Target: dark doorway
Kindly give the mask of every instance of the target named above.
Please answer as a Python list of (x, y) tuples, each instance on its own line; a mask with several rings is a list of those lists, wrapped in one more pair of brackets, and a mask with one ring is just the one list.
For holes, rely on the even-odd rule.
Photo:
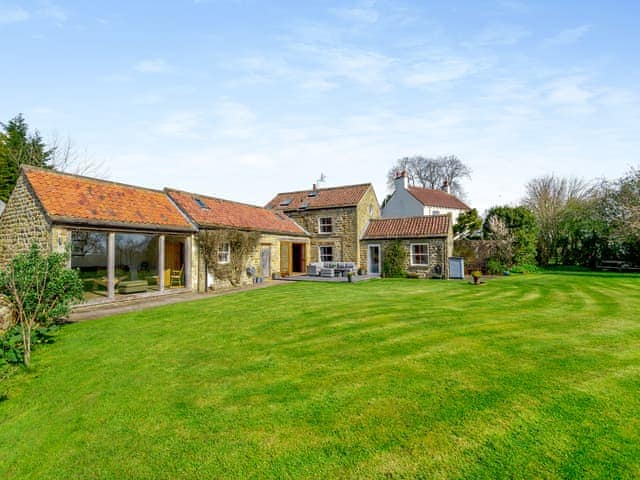
[(292, 246), (292, 272), (298, 273), (302, 273), (306, 272), (305, 263), (305, 244), (295, 244), (295, 242)]

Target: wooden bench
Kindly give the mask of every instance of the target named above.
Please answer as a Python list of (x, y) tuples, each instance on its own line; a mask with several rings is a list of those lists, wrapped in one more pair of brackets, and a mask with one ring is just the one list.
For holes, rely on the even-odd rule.
[(640, 268), (634, 266), (627, 262), (620, 260), (605, 260), (596, 266), (596, 270), (605, 271), (630, 272), (636, 272), (640, 271)]
[(123, 294), (137, 293), (146, 292), (148, 287), (148, 282), (145, 280), (132, 280), (130, 281), (123, 281), (119, 283), (118, 289), (118, 293)]

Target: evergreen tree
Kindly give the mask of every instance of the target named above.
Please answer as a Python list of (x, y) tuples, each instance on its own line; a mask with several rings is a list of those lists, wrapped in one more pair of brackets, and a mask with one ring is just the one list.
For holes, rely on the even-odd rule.
[(20, 113), (7, 123), (0, 123), (0, 199), (6, 202), (16, 182), (20, 172), (20, 168), (23, 164), (49, 168), (54, 154), (54, 149), (48, 149), (38, 131), (30, 133), (28, 125)]

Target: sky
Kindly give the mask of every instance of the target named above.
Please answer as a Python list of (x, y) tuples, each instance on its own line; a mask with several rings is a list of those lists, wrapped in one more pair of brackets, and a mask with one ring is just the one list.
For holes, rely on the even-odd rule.
[(157, 188), (167, 186), (263, 206), (278, 192), (308, 189), (323, 173), (326, 186), (372, 182), (381, 201), (387, 193), (386, 173), (398, 157), (456, 154), (473, 172), (463, 183), (467, 202), (481, 212), (494, 205), (515, 204), (523, 197), (528, 180), (546, 174), (586, 178), (615, 178), (640, 165), (640, 36), (638, 25), (640, 2), (489, 0), (459, 1), (345, 1), (186, 0), (107, 2), (0, 0), (0, 41), (3, 61), (0, 70), (0, 121), (5, 122), (19, 113), (46, 138), (71, 139), (80, 157), (105, 166), (102, 170), (110, 180)]

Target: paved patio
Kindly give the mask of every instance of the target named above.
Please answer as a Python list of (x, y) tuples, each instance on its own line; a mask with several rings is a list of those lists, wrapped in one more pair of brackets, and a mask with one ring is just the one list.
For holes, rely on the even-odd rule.
[[(280, 277), (279, 280), (288, 281), (298, 281), (321, 282), (327, 282), (334, 283), (339, 282), (348, 283), (348, 276), (325, 277), (305, 275), (296, 275), (294, 276), (284, 277)], [(352, 282), (358, 282), (370, 280), (374, 279), (378, 279), (381, 277), (378, 275), (354, 275), (352, 278)]]
[(204, 293), (199, 293), (184, 289), (179, 291), (162, 294), (133, 296), (112, 300), (108, 302), (80, 304), (74, 307), (67, 322), (72, 323), (95, 319), (113, 315), (166, 305), (220, 296), (233, 294), (249, 290), (271, 287), (284, 284), (282, 282), (275, 280), (263, 283), (253, 284), (241, 287), (216, 290)]

